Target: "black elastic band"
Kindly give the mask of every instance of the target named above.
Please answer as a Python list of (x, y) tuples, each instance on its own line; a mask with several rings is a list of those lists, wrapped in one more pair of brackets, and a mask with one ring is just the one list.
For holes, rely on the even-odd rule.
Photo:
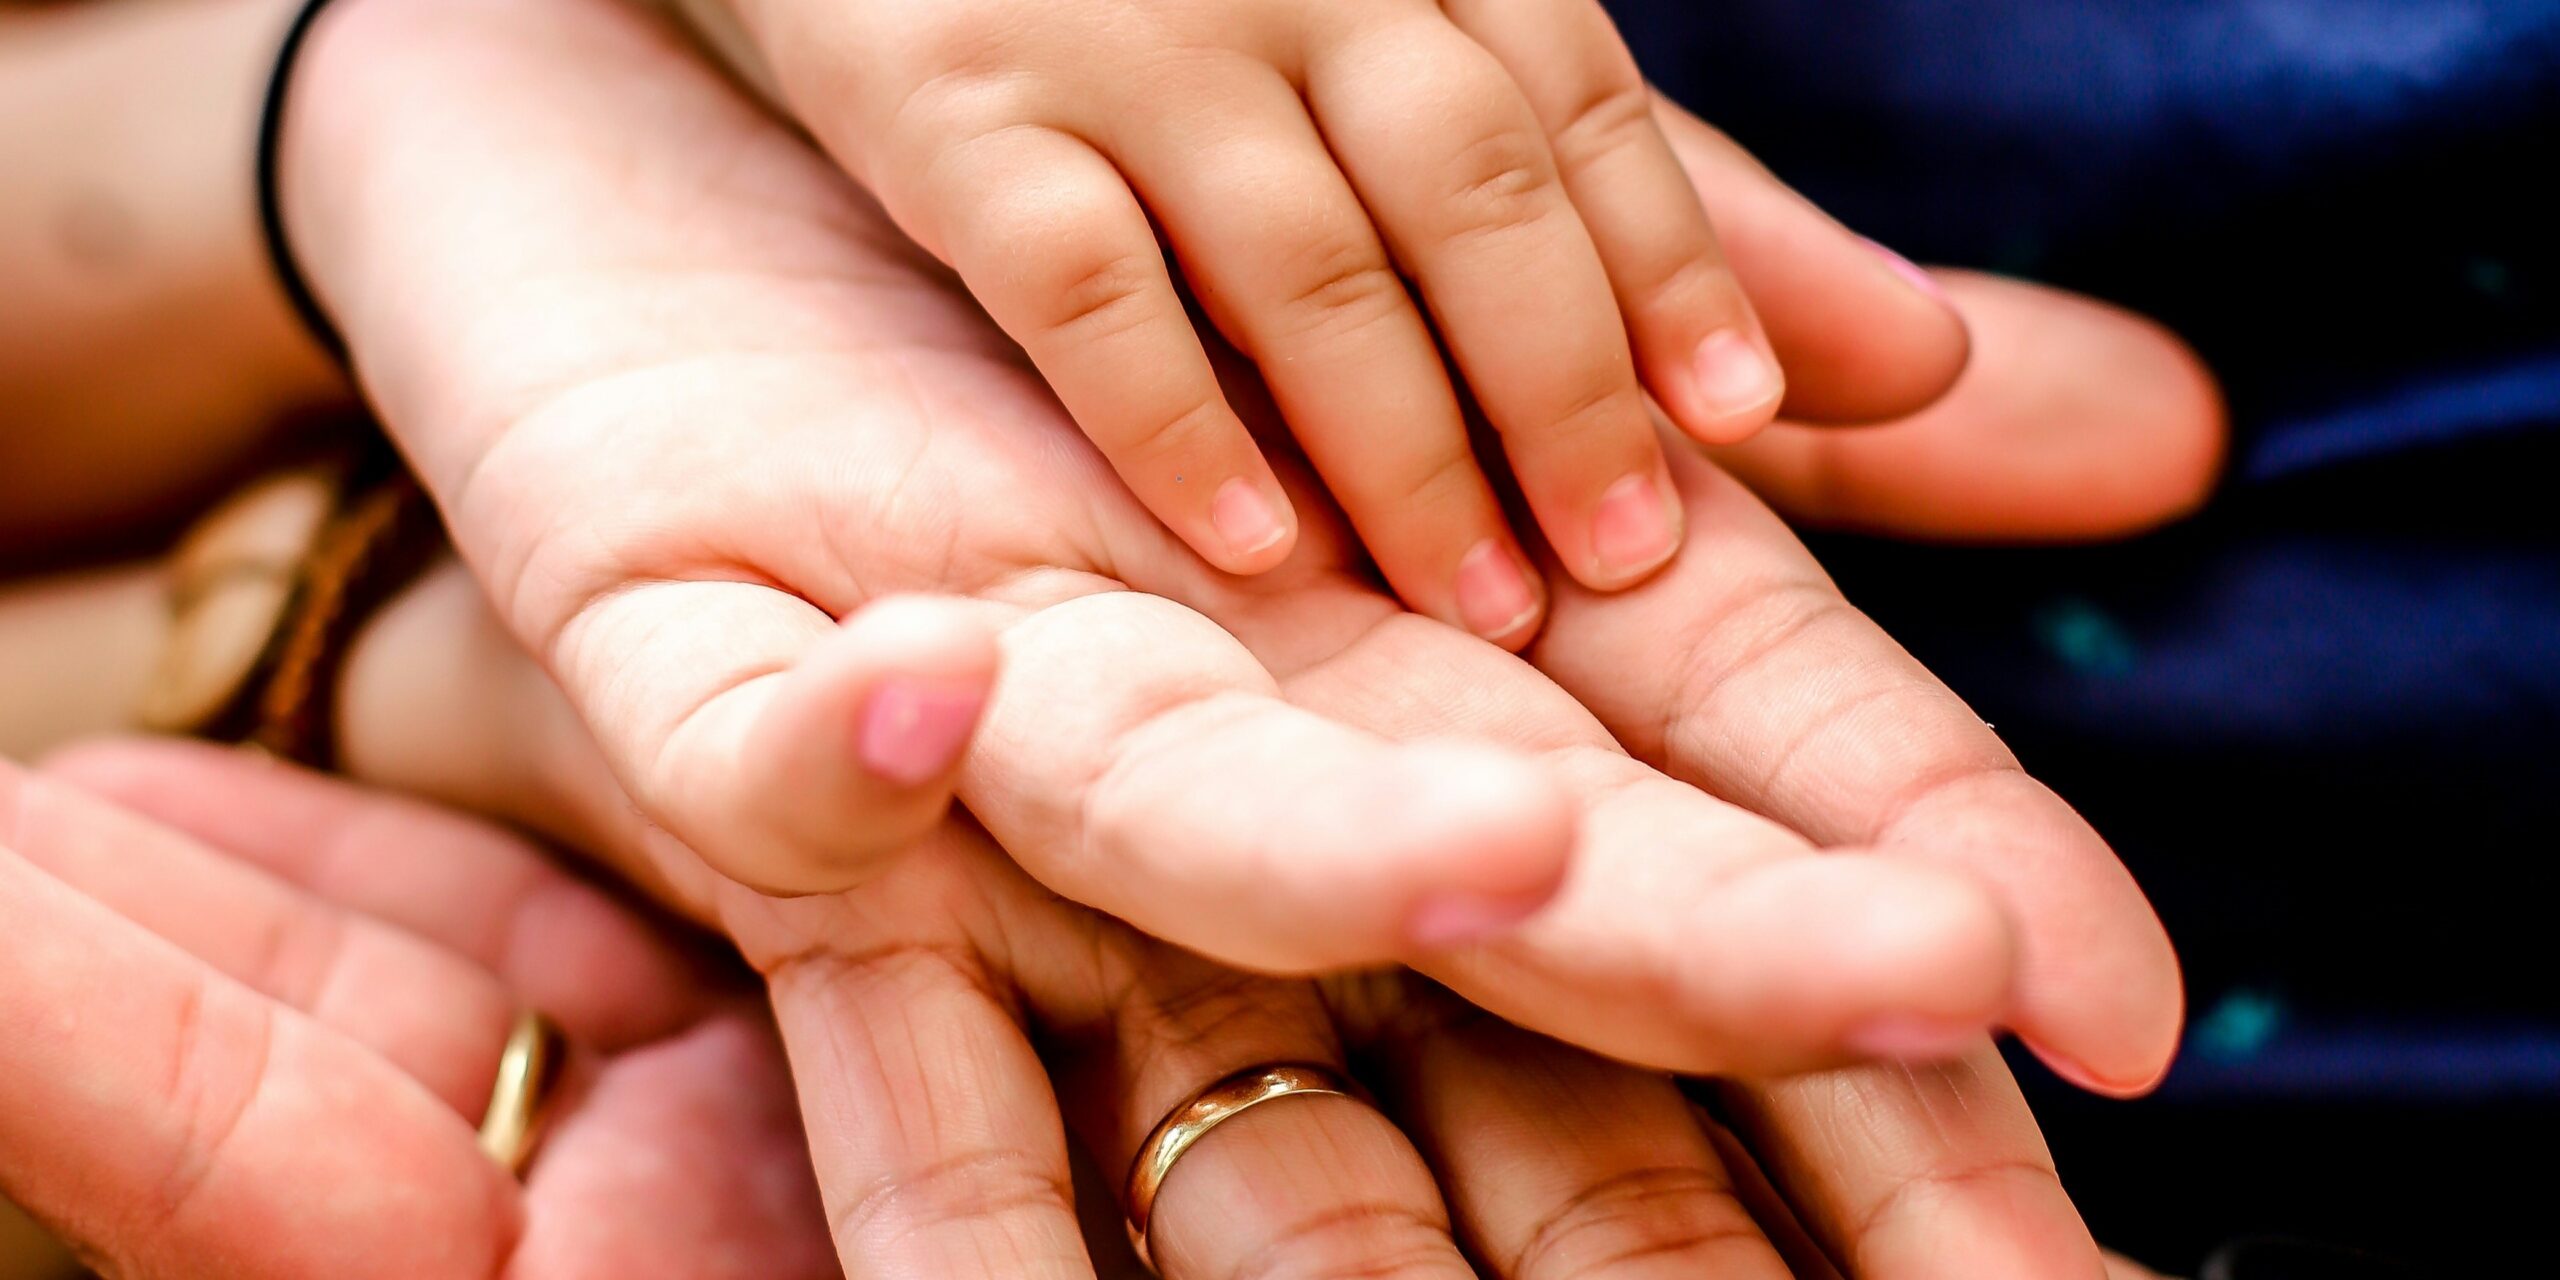
[(308, 332), (330, 356), (343, 364), (347, 355), (344, 341), (322, 308), (301, 269), (289, 243), (281, 209), (279, 183), (279, 153), (288, 90), (293, 70), (310, 29), (330, 0), (302, 0), (278, 48), (266, 88), (258, 131), (255, 176), (260, 226), (267, 259), (276, 283)]

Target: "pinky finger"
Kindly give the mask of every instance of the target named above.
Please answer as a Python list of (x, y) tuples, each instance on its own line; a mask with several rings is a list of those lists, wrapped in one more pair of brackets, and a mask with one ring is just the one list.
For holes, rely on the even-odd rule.
[(1275, 474), (1225, 396), (1139, 200), (1112, 162), (1077, 138), (1047, 129), (1012, 129), (981, 136), (938, 159), (930, 200), (951, 214), (936, 228), (943, 253), (997, 323), (1024, 349), (1060, 400), (1140, 501), (1202, 557), (1226, 573), (1253, 574), (1278, 566), (1295, 546), (1295, 516)]

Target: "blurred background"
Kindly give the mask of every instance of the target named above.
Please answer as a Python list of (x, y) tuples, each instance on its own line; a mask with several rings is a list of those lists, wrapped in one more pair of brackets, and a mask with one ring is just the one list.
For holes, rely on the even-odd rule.
[(1648, 73), (1848, 224), (1924, 262), (1973, 266), (2071, 287), (2158, 317), (2194, 344), (2226, 385), (2236, 434), (2227, 478), (2200, 516), (2128, 545), (2062, 550), (1928, 548), (1833, 537), (1817, 544), (1851, 596), (1944, 677), (2122, 851), (2161, 909), (2187, 965), (2192, 1023), (2180, 1063), (2158, 1096), (2132, 1105), (2089, 1100), (2020, 1061), (2073, 1194), (2103, 1239), (2153, 1265), (2186, 1272), (2218, 1241), (2249, 1234), (2301, 1236), (2385, 1251), (2444, 1274), (2548, 1273), (2537, 1235), (2560, 1180), (2547, 1154), (2560, 1142), (2560, 959), (2547, 869), (2560, 849), (2560, 225), (2560, 2), (2512, 0), (1610, 0)]

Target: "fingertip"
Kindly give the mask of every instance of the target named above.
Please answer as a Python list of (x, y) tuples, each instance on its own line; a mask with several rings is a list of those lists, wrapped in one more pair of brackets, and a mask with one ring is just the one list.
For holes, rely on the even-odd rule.
[(1837, 227), (1837, 235), (1864, 252), (1847, 254), (1864, 259), (1852, 297), (1860, 303), (1851, 309), (1872, 318), (1860, 338), (1814, 360), (1833, 376), (1805, 388), (1782, 407), (1789, 417), (1815, 422), (1851, 425), (1895, 421), (1933, 405), (1955, 388), (1972, 361), (1973, 337), (1969, 320), (1940, 281), (1930, 272), (1876, 241)]
[(1782, 367), (1762, 336), (1739, 328), (1722, 328), (1711, 333), (1694, 348), (1685, 365), (1672, 375), (1672, 385), (1683, 388), (1667, 407), (1674, 422), (1688, 436), (1704, 445), (1728, 445), (1746, 441), (1775, 420), (1786, 395), (1787, 381)]
[(2135, 1007), (2119, 1010), (2110, 1023), (2066, 1040), (2048, 1033), (2034, 1035), (2022, 1029), (2020, 1041), (2057, 1076), (2078, 1088), (2102, 1096), (2121, 1099), (2139, 1098), (2157, 1089), (2173, 1068), (2180, 1041), (2184, 1014), (2184, 993), (2172, 960), (2171, 979), (2164, 991), (2143, 989), (2147, 984), (2137, 983), (2121, 993)]
[(1506, 536), (1482, 539), (1461, 558), (1454, 580), (1454, 603), (1459, 624), (1473, 635), (1517, 653), (1535, 637), (1545, 617), (1548, 596), (1544, 582)]
[(1569, 871), (1578, 833), (1578, 814), (1562, 787), (1529, 762), (1493, 747), (1454, 742), (1413, 744), (1404, 749), (1403, 777), (1392, 784), (1407, 797), (1402, 807), (1429, 843), (1406, 917), (1408, 938), (1416, 947), (1438, 949), (1484, 941), (1512, 931), (1542, 910), (1560, 892)]
[(1297, 538), (1297, 521), (1293, 505), (1274, 479), (1266, 474), (1260, 477), (1235, 476), (1218, 487), (1209, 504), (1207, 533), (1188, 539), (1195, 551), (1224, 572), (1245, 576), (1267, 572), (1285, 562), (1293, 552)]
[(744, 774), (727, 829), (709, 832), (697, 849), (725, 874), (763, 892), (792, 897), (844, 891), (876, 875), (885, 858), (928, 831), (947, 811), (954, 781), (990, 699), (1000, 659), (995, 627), (964, 602), (922, 597), (889, 597), (869, 604), (813, 643), (768, 696), (739, 758)]
[(1669, 477), (1668, 467), (1657, 450), (1650, 470), (1625, 475), (1604, 490), (1592, 510), (1587, 538), (1588, 554), (1573, 570), (1574, 579), (1594, 591), (1612, 592), (1627, 589), (1652, 577), (1677, 555), (1685, 535), (1685, 509), (1679, 490)]

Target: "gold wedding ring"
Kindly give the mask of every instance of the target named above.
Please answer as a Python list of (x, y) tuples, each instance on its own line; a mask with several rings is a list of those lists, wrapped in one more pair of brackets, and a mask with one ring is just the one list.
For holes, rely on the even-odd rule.
[(546, 1104), (566, 1062), (566, 1039), (557, 1025), (539, 1012), (528, 1009), (518, 1014), (503, 1050), (488, 1106), (479, 1129), (478, 1142), (485, 1155), (510, 1172), (520, 1175), (539, 1138)]
[(1150, 1238), (1154, 1206), (1161, 1187), (1178, 1160), (1215, 1127), (1257, 1105), (1293, 1095), (1356, 1096), (1351, 1083), (1334, 1071), (1314, 1064), (1286, 1063), (1252, 1067), (1214, 1082), (1161, 1120), (1140, 1149), (1127, 1180), (1126, 1194), (1128, 1235), (1139, 1259), (1153, 1273)]

